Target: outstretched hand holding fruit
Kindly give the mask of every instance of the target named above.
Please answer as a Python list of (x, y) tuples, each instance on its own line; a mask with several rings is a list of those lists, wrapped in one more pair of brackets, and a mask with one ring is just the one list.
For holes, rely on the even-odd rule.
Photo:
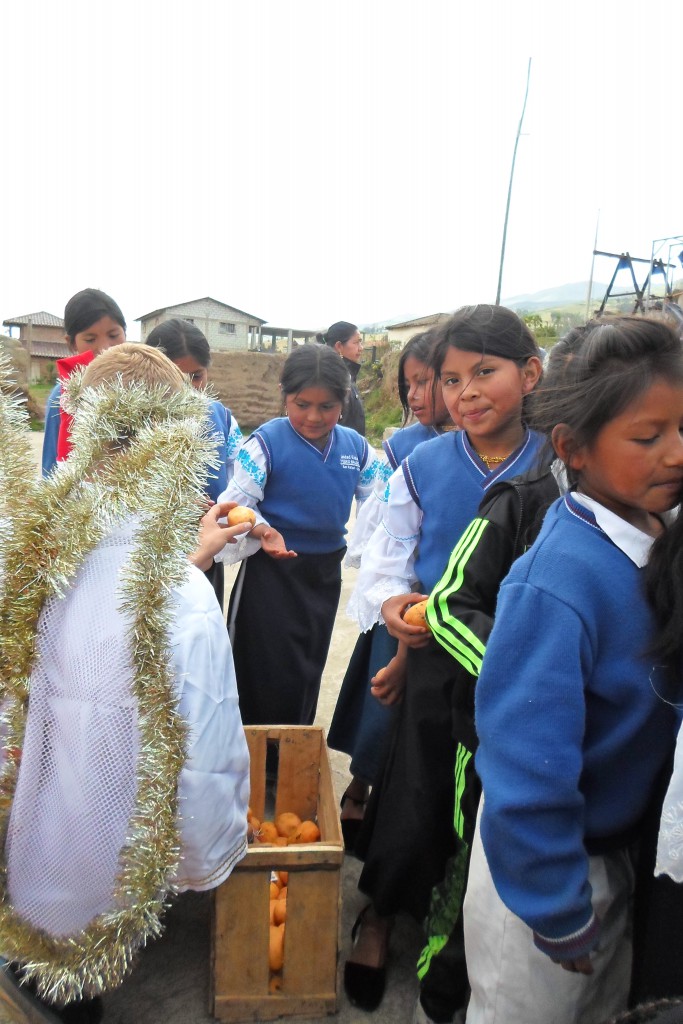
[[(400, 641), (413, 648), (425, 647), (430, 641), (431, 631), (424, 625), (410, 624), (410, 607), (428, 601), (428, 595), (413, 593), (408, 593), (387, 599), (381, 606), (381, 613), (389, 633)], [(418, 617), (419, 621), (424, 622), (424, 617)]]
[[(234, 523), (230, 521), (229, 513), (238, 506), (233, 501), (217, 504), (212, 504), (201, 520), (198, 541), (198, 546), (189, 557), (191, 562), (203, 571), (207, 570), (213, 562), (213, 556), (219, 553), (227, 543), (234, 543), (251, 529), (251, 522), (243, 519)], [(228, 516), (227, 523), (218, 522)]]

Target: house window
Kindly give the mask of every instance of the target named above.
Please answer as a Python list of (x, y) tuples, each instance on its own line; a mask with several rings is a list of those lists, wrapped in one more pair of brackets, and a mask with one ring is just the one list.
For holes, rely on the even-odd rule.
[(219, 322), (219, 333), (230, 334), (234, 334), (236, 331), (236, 325), (233, 323)]

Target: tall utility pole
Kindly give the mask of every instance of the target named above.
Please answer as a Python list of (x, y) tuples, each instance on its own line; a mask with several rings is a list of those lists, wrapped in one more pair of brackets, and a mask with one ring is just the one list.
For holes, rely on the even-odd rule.
[(598, 241), (598, 236), (600, 216), (600, 210), (599, 208), (597, 215), (595, 235), (589, 282), (587, 294), (585, 314), (585, 319), (588, 320), (590, 315), (590, 307), (592, 296), (592, 291), (595, 259)]
[(503, 270), (509, 214), (516, 156), (524, 118), (529, 88), (531, 62), (531, 58), (529, 58), (525, 93), (523, 106), (515, 141), (513, 152), (506, 207), (502, 241), (498, 280), (496, 296), (496, 304), (500, 303)]

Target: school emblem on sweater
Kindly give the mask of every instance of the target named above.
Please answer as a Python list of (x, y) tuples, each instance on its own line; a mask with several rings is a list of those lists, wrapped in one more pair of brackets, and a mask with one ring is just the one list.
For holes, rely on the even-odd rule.
[(347, 454), (342, 454), (340, 457), (340, 464), (343, 469), (349, 469), (359, 471), (360, 469), (360, 465), (358, 457), (354, 454), (353, 455)]

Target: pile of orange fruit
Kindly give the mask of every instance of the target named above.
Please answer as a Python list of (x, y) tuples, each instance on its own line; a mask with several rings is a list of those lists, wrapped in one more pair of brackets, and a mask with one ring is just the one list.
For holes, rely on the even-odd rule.
[(247, 816), (248, 824), (248, 838), (250, 842), (257, 842), (261, 845), (273, 845), (282, 846), (313, 843), (320, 841), (320, 832), (316, 823), (311, 820), (302, 820), (292, 812), (284, 812), (278, 815), (275, 821), (269, 820), (259, 821), (249, 807)]
[[(313, 820), (302, 820), (292, 812), (284, 812), (278, 815), (274, 821), (259, 821), (249, 808), (248, 813), (249, 840), (260, 845), (288, 846), (320, 842), (320, 830)], [(276, 992), (281, 988), (284, 953), (285, 929), (287, 914), (288, 871), (271, 871), (269, 908), (270, 914), (269, 963), (270, 973), (269, 992)]]

